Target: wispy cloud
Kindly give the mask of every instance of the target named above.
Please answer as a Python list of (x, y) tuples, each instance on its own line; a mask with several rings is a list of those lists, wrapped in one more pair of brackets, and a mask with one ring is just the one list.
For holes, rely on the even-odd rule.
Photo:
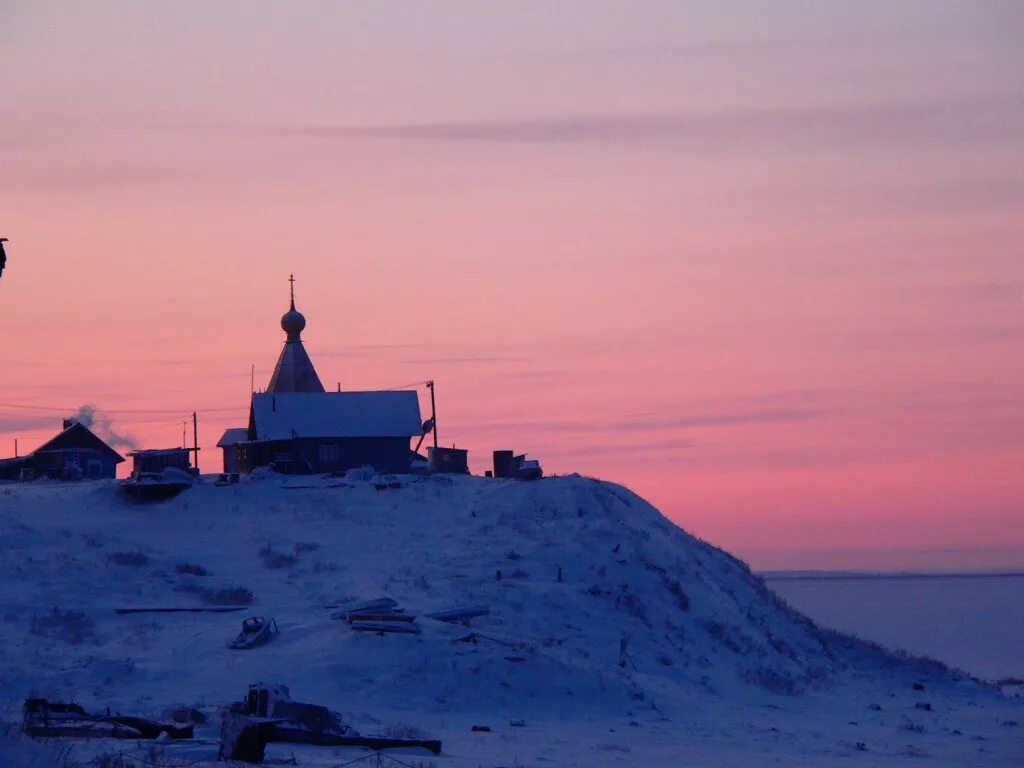
[(515, 433), (548, 433), (590, 435), (597, 434), (672, 432), (683, 430), (724, 428), (738, 426), (809, 420), (825, 415), (829, 410), (821, 406), (801, 408), (781, 408), (749, 409), (701, 413), (644, 413), (621, 416), (617, 418), (586, 421), (556, 420), (532, 421), (501, 421), (455, 425), (451, 429), (468, 434), (489, 433), (499, 431)]
[(478, 356), (468, 355), (468, 356), (434, 357), (413, 358), (401, 361), (404, 363), (413, 364), (469, 364), (482, 363), (529, 362), (531, 358), (510, 356), (490, 356), (482, 355)]
[(721, 144), (742, 141), (848, 142), (858, 144), (914, 140), (1019, 139), (1024, 128), (1024, 100), (994, 98), (915, 104), (878, 104), (738, 110), (731, 112), (620, 116), (612, 115), (556, 117), (535, 119), (471, 120), (365, 125), (325, 124), (310, 123), (254, 129), (286, 136), (326, 139), (359, 139), (449, 142), (536, 143), (609, 142), (636, 142), (670, 140)]

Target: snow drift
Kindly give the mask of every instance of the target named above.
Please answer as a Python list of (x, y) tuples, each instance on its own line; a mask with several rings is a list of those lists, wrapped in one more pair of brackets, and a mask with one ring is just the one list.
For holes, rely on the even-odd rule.
[[(936, 663), (897, 657), (858, 641), (819, 629), (776, 597), (741, 561), (685, 533), (638, 496), (614, 484), (573, 476), (526, 482), (447, 476), (405, 478), (402, 488), (377, 491), (368, 483), (258, 473), (234, 486), (199, 485), (167, 503), (139, 506), (122, 499), (113, 483), (11, 485), (0, 490), (0, 628), (0, 706), (17, 706), (26, 694), (77, 700), (90, 706), (153, 711), (179, 703), (211, 710), (243, 695), (247, 684), (258, 680), (288, 684), (296, 698), (330, 706), (363, 731), (423, 730), (446, 741), (441, 764), (474, 766), (545, 760), (561, 764), (677, 764), (680, 759), (744, 759), (818, 765), (864, 757), (865, 765), (927, 754), (957, 765), (966, 759), (1000, 764), (1020, 757), (1014, 723), (1020, 706)], [(490, 612), (467, 627), (421, 618), (419, 636), (383, 636), (353, 632), (330, 614), (347, 603), (384, 595), (418, 615), (464, 605), (489, 605)], [(242, 653), (227, 648), (249, 613), (275, 618), (281, 632), (266, 646)], [(244, 613), (115, 614), (117, 607), (197, 607), (252, 602)], [(489, 740), (469, 728), (479, 722), (494, 727)], [(311, 765), (330, 758), (313, 750), (305, 757)]]

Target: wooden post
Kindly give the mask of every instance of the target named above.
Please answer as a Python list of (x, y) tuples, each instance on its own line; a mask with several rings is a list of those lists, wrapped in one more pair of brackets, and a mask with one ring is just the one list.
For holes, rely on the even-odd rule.
[(197, 476), (200, 475), (198, 461), (198, 452), (197, 421), (197, 413), (193, 411), (193, 426), (194, 446), (193, 450), (194, 456), (194, 461), (193, 463), (195, 472)]
[(438, 434), (436, 416), (436, 407), (434, 381), (432, 380), (427, 382), (427, 386), (430, 390), (431, 402), (431, 419), (433, 426), (433, 446), (436, 450), (438, 446)]

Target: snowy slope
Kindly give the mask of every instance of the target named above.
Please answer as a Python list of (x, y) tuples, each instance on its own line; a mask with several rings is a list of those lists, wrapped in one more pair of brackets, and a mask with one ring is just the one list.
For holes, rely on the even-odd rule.
[[(30, 693), (77, 700), (84, 705), (155, 714), (175, 702), (214, 708), (242, 696), (249, 682), (287, 683), (296, 699), (328, 704), (364, 733), (421, 731), (444, 740), (445, 754), (434, 765), (880, 765), (929, 756), (931, 765), (1015, 765), (1024, 760), (1020, 726), (1003, 724), (1024, 720), (1022, 705), (936, 664), (905, 660), (820, 629), (782, 603), (743, 563), (681, 531), (636, 495), (617, 485), (571, 476), (529, 483), (462, 477), (407, 478), (403, 488), (377, 491), (369, 484), (258, 474), (234, 486), (201, 485), (163, 504), (140, 506), (123, 501), (113, 483), (8, 485), (0, 490), (0, 708), (16, 718), (22, 697)], [(461, 605), (487, 604), (492, 613), (473, 622), (478, 642), (459, 642), (471, 630), (420, 618), (421, 637), (354, 634), (327, 606), (388, 595), (416, 614)], [(118, 606), (203, 606), (203, 595), (240, 587), (256, 596), (251, 612), (276, 618), (282, 633), (268, 646), (246, 653), (226, 649), (246, 613), (116, 615)], [(309, 765), (333, 765), (358, 751), (272, 747)], [(212, 759), (216, 747), (196, 744), (167, 749), (187, 760)], [(110, 745), (75, 747), (82, 758)], [(489, 724), (492, 733), (472, 733), (472, 724)]]

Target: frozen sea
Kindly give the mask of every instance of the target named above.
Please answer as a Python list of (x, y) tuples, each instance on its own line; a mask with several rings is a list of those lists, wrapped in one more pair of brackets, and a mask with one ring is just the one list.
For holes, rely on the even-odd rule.
[(931, 657), (983, 679), (994, 680), (1010, 677), (1024, 678), (1024, 573), (1000, 574), (965, 573), (943, 574), (882, 574), (822, 572), (771, 572), (763, 574), (769, 586), (789, 603), (822, 626), (833, 628), (893, 648)]

